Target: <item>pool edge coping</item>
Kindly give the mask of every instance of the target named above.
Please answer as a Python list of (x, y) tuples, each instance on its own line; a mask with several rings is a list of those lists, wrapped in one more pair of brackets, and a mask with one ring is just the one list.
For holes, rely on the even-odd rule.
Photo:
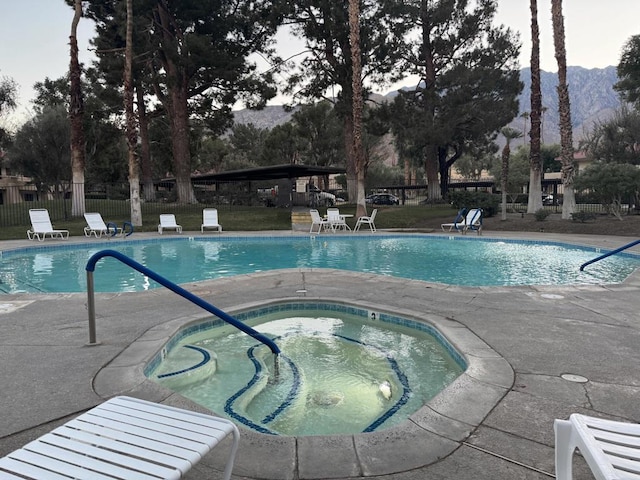
[[(434, 326), (462, 355), (468, 366), (452, 383), (402, 423), (380, 431), (348, 435), (330, 435), (299, 437), (266, 435), (243, 428), (242, 435), (251, 448), (268, 449), (275, 443), (279, 445), (283, 456), (271, 475), (265, 472), (265, 464), (254, 464), (251, 457), (238, 456), (235, 471), (244, 476), (276, 479), (293, 478), (294, 473), (305, 479), (358, 476), (371, 476), (398, 473), (432, 464), (455, 451), (474, 431), (511, 388), (516, 375), (508, 362), (467, 327), (454, 320), (437, 315), (395, 307), (391, 308), (349, 298), (297, 297), (280, 297), (262, 302), (251, 302), (226, 309), (232, 314), (273, 304), (295, 302), (316, 302), (335, 303), (376, 310)], [(157, 402), (178, 402), (198, 406), (180, 395), (146, 378), (144, 374), (145, 366), (163, 347), (172, 336), (185, 326), (211, 316), (203, 313), (170, 320), (149, 329), (100, 370), (93, 378), (94, 391), (103, 398), (126, 393)], [(286, 474), (282, 470), (288, 464), (292, 470)], [(344, 460), (336, 462), (336, 455)]]

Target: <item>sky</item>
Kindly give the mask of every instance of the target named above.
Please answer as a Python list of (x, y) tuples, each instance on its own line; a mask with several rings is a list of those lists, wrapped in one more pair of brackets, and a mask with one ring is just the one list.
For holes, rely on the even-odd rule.
[[(67, 72), (69, 65), (69, 38), (73, 10), (62, 0), (0, 0), (0, 77), (11, 77), (18, 85), (19, 107), (10, 118), (0, 119), (5, 122), (20, 123), (30, 116), (31, 109), (30, 101), (34, 98), (33, 84), (46, 78), (57, 79)], [(588, 68), (601, 68), (618, 64), (622, 47), (632, 35), (640, 34), (640, 0), (563, 0), (563, 6), (568, 64)], [(531, 52), (529, 0), (498, 0), (498, 11), (496, 22), (501, 23), (520, 33), (522, 44), (520, 63), (523, 67), (528, 65)], [(550, 0), (538, 0), (538, 21), (540, 26), (541, 50), (541, 69), (548, 71), (557, 71), (553, 43), (550, 8)], [(81, 62), (90, 63), (95, 57), (90, 50), (89, 39), (94, 35), (92, 23), (84, 18), (79, 25), (78, 37)], [(298, 41), (282, 37), (281, 55), (286, 57), (303, 49)], [(394, 87), (413, 83), (408, 81)]]

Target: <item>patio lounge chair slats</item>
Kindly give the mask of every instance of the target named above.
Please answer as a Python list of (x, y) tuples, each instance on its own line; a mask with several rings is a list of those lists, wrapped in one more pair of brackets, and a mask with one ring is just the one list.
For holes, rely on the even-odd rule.
[(92, 409), (19, 449), (0, 459), (0, 479), (27, 478), (38, 480), (66, 480), (73, 478), (97, 480), (119, 478), (138, 480), (179, 479), (215, 447), (228, 436), (232, 434), (233, 443), (225, 466), (224, 479), (230, 479), (239, 440), (238, 428), (230, 421), (212, 416), (128, 397), (120, 396), (112, 399)]
[(57, 230), (53, 228), (48, 211), (47, 209), (30, 209), (29, 212), (31, 224), (31, 229), (26, 231), (29, 240), (37, 239), (43, 242), (48, 234), (51, 238), (58, 237), (61, 239), (68, 239), (69, 235), (69, 230)]
[(597, 480), (640, 479), (640, 425), (597, 418), (579, 414), (572, 414), (568, 420), (554, 420), (555, 435), (556, 475), (557, 480), (572, 480), (572, 458), (577, 447)]

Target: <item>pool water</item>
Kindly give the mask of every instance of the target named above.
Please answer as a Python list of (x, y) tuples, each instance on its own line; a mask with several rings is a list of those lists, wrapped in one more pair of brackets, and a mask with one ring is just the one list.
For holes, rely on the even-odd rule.
[(440, 341), (429, 333), (404, 326), (370, 321), (364, 317), (342, 312), (310, 311), (272, 313), (258, 319), (255, 328), (275, 340), (282, 352), (275, 367), (274, 357), (268, 349), (247, 335), (224, 326), (204, 330), (182, 338), (167, 350), (146, 376), (211, 410), (261, 433), (284, 435), (346, 434), (380, 430), (404, 421), (463, 372), (461, 357), (454, 358)]
[[(238, 237), (112, 241), (107, 244), (87, 244), (25, 249), (1, 252), (0, 275), (0, 292), (9, 293), (34, 292), (86, 292), (86, 263), (91, 256), (103, 248), (117, 250), (178, 284), (284, 268), (329, 268), (372, 273), (461, 286), (559, 285), (566, 284), (602, 284), (623, 282), (640, 264), (640, 257), (625, 253), (612, 256), (591, 265), (581, 273), (579, 265), (601, 254), (595, 249), (553, 243), (420, 235), (393, 236), (379, 235), (371, 236), (323, 236), (317, 237)], [(159, 287), (156, 283), (112, 258), (104, 258), (97, 263), (94, 277), (96, 292), (121, 292), (142, 291)]]

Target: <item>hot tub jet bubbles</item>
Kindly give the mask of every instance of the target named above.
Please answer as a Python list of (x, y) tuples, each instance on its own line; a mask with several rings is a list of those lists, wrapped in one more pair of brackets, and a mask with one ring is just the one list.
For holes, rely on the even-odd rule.
[(392, 388), (390, 382), (386, 380), (379, 385), (379, 389), (382, 395), (386, 400), (390, 400), (390, 399), (392, 395)]

